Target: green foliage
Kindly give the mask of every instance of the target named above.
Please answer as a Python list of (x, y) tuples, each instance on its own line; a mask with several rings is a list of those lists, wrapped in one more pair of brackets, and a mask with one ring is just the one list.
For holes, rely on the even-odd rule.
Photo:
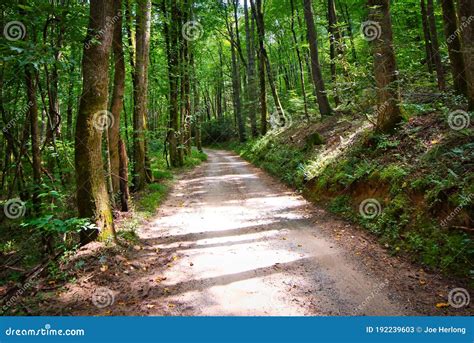
[(82, 230), (92, 229), (96, 228), (95, 224), (91, 223), (90, 219), (82, 218), (71, 218), (63, 220), (56, 218), (52, 215), (47, 215), (40, 217), (36, 218), (26, 219), (21, 225), (22, 227), (29, 228), (34, 228), (40, 232), (49, 233), (56, 233), (61, 234), (73, 232), (78, 232)]
[(339, 214), (345, 217), (351, 217), (352, 213), (352, 209), (350, 205), (351, 201), (350, 197), (347, 195), (341, 195), (333, 198), (330, 202), (328, 206), (329, 211), (333, 212), (334, 213)]
[(207, 121), (202, 124), (202, 141), (204, 145), (211, 145), (217, 143), (221, 143), (230, 141), (234, 137), (236, 136), (236, 132), (231, 118), (223, 117), (224, 118), (212, 119)]

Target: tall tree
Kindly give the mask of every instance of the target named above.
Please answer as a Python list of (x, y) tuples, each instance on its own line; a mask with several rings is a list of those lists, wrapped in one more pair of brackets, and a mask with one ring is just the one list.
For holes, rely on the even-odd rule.
[[(259, 47), (258, 52), (258, 56), (259, 62), (258, 66), (259, 78), (259, 88), (260, 106), (261, 128), (261, 134), (265, 135), (267, 131), (267, 101), (266, 94), (265, 63), (265, 57), (263, 53), (264, 49), (264, 29), (261, 25), (257, 25), (258, 35), (257, 33)], [(256, 22), (259, 20), (257, 19), (261, 14), (261, 7), (257, 7), (254, 0), (250, 0), (254, 21)]]
[(460, 18), (465, 18), (466, 22), (462, 23), (463, 30), (461, 30), (462, 42), (462, 51), (464, 59), (465, 71), (467, 87), (467, 96), (469, 100), (469, 109), (474, 112), (474, 25), (473, 21), (474, 15), (474, 3), (470, 0), (459, 0), (459, 6)]
[[(107, 239), (114, 235), (113, 218), (104, 176), (104, 169), (102, 157), (102, 132), (109, 119), (107, 115), (108, 85), (108, 65), (113, 33), (113, 25), (108, 25), (107, 18), (112, 18), (114, 14), (113, 2), (105, 0), (90, 0), (90, 16), (86, 42), (84, 46), (82, 66), (83, 78), (82, 96), (80, 102), (76, 125), (75, 148), (75, 161), (78, 211), (80, 217), (93, 218), (100, 231), (102, 238)], [(98, 230), (82, 230), (81, 235), (81, 243), (84, 244), (98, 237)]]
[(133, 182), (135, 190), (141, 190), (145, 187), (146, 183), (151, 181), (152, 177), (147, 167), (147, 145), (146, 141), (147, 121), (148, 95), (148, 69), (149, 55), (150, 33), (151, 7), (151, 0), (137, 0), (136, 29), (136, 58), (135, 73), (134, 106), (133, 120), (134, 124), (134, 178)]
[(445, 80), (444, 71), (441, 59), (438, 39), (438, 35), (436, 27), (436, 20), (435, 16), (433, 0), (427, 0), (427, 13), (428, 23), (430, 31), (432, 52), (432, 56), (437, 76), (438, 86), (439, 90), (443, 90), (446, 88), (446, 84)]
[(301, 85), (301, 89), (303, 97), (304, 112), (306, 119), (309, 119), (308, 105), (307, 98), (305, 82), (303, 63), (300, 49), (295, 27), (295, 9), (294, 0), (290, 0), (291, 14), (291, 29), (293, 41), (294, 44), (298, 62), (299, 73), (299, 77)]
[(340, 48), (340, 42), (339, 31), (337, 25), (337, 21), (336, 10), (334, 0), (328, 0), (328, 28), (330, 43), (330, 66), (333, 86), (334, 94), (334, 100), (337, 107), (340, 103), (340, 100), (338, 92), (337, 81), (336, 58), (339, 54)]
[[(229, 36), (230, 40), (232, 71), (232, 79), (233, 99), (234, 113), (237, 123), (238, 130), (240, 142), (244, 142), (246, 139), (246, 135), (244, 123), (243, 118), (241, 100), (241, 85), (240, 66), (237, 49), (237, 45), (238, 45), (236, 37), (237, 33), (234, 29), (234, 23), (237, 29), (238, 21), (233, 22), (229, 22), (228, 18), (228, 14), (226, 10), (226, 23)], [(234, 11), (237, 12), (237, 3), (234, 3)]]
[(372, 41), (376, 85), (379, 105), (377, 111), (377, 130), (384, 132), (390, 132), (401, 119), (399, 104), (399, 93), (397, 79), (397, 69), (395, 55), (393, 47), (392, 26), (390, 14), (390, 0), (368, 0), (368, 4), (370, 9), (370, 19), (380, 24), (380, 37)]
[(315, 86), (319, 109), (322, 116), (329, 115), (331, 114), (331, 109), (326, 92), (321, 70), (318, 53), (317, 36), (313, 15), (312, 0), (303, 0), (304, 14), (305, 19), (307, 28), (307, 39), (310, 47), (311, 63), (312, 75), (314, 86)]
[(253, 5), (255, 8), (254, 12), (257, 26), (257, 30), (259, 38), (260, 52), (262, 60), (263, 58), (264, 65), (266, 72), (268, 81), (276, 109), (276, 115), (280, 116), (282, 124), (286, 121), (283, 117), (284, 113), (274, 79), (273, 75), (270, 61), (265, 46), (264, 42), (265, 32), (265, 27), (263, 11), (263, 4), (262, 0), (255, 0), (255, 4)]
[(457, 92), (461, 94), (467, 95), (467, 88), (465, 68), (464, 62), (461, 49), (461, 42), (459, 36), (456, 32), (458, 28), (456, 12), (454, 2), (453, 0), (441, 0), (443, 15), (444, 28), (451, 65), (451, 69), (454, 83), (454, 87)]
[(122, 23), (121, 0), (115, 0), (114, 17), (115, 23), (113, 37), (112, 47), (114, 58), (114, 72), (113, 89), (110, 109), (113, 119), (113, 125), (110, 126), (108, 130), (109, 149), (110, 159), (110, 168), (113, 190), (114, 194), (120, 192), (120, 178), (119, 173), (120, 167), (119, 150), (120, 128), (121, 113), (123, 109), (124, 92), (125, 82), (125, 68), (123, 47), (122, 38)]
[(249, 120), (250, 118), (251, 132), (252, 137), (257, 137), (258, 134), (256, 117), (257, 109), (256, 102), (254, 99), (255, 94), (257, 94), (257, 90), (255, 70), (255, 54), (254, 31), (254, 26), (250, 24), (255, 22), (250, 20), (248, 5), (248, 0), (244, 0), (244, 7), (245, 29), (247, 49), (247, 99), (248, 105), (247, 105)]
[(179, 49), (180, 19), (179, 10), (176, 1), (171, 1), (170, 5), (167, 0), (162, 0), (161, 6), (165, 17), (164, 26), (164, 34), (165, 38), (168, 64), (169, 92), (169, 124), (166, 141), (169, 145), (170, 162), (172, 167), (178, 167), (184, 164), (182, 157), (178, 150), (178, 139), (180, 132), (179, 96)]
[(420, 0), (421, 9), (422, 23), (424, 36), (426, 56), (426, 63), (430, 74), (433, 73), (434, 66), (433, 57), (433, 50), (431, 40), (431, 36), (428, 22), (428, 18), (426, 9), (425, 0)]

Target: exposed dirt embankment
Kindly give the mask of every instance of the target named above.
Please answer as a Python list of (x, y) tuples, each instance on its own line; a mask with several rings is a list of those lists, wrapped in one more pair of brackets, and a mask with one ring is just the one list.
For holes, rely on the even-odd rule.
[(450, 128), (443, 114), (433, 112), (422, 116), (414, 117), (404, 124), (392, 135), (375, 134), (367, 121), (349, 119), (342, 116), (336, 116), (317, 123), (307, 124), (276, 132), (257, 141), (235, 148), (246, 158), (303, 191), (306, 198), (323, 205), (331, 211), (358, 223), (379, 238), (382, 244), (393, 254), (405, 256), (415, 260), (425, 267), (469, 280), (474, 258), (473, 240), (474, 224), (474, 152), (473, 133), (470, 128), (458, 131)]

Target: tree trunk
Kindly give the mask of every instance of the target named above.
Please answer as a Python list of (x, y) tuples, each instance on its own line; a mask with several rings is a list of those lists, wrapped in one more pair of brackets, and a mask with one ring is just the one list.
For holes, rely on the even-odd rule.
[(135, 190), (141, 190), (145, 188), (146, 183), (151, 181), (152, 176), (149, 174), (146, 160), (147, 156), (146, 147), (147, 117), (148, 94), (148, 77), (147, 73), (148, 69), (150, 34), (151, 6), (151, 0), (137, 0), (136, 30), (136, 63), (135, 67), (136, 87), (134, 90), (134, 111), (133, 115), (134, 129), (134, 180), (133, 182)]
[(469, 100), (469, 110), (474, 112), (474, 4), (472, 0), (459, 0), (459, 6), (460, 18), (466, 18), (461, 24), (460, 27), (462, 27), (461, 33), (462, 41), (462, 51), (464, 60), (467, 89), (467, 96)]
[[(237, 44), (233, 26), (234, 25), (231, 21), (229, 24), (227, 13), (226, 14), (226, 23), (230, 39), (231, 56), (232, 70), (232, 81), (233, 95), (234, 115), (237, 121), (238, 132), (240, 141), (245, 143), (246, 137), (245, 128), (242, 116), (241, 95), (240, 67), (238, 58), (236, 48)], [(235, 24), (237, 27), (238, 23), (236, 20)]]
[(257, 32), (258, 32), (260, 47), (260, 53), (264, 63), (269, 85), (271, 90), (275, 105), (276, 109), (276, 113), (280, 118), (280, 122), (284, 123), (285, 121), (283, 107), (282, 107), (276, 87), (273, 75), (269, 58), (264, 44), (265, 30), (263, 12), (263, 5), (262, 0), (256, 0), (256, 3), (252, 5), (256, 8), (255, 12), (256, 16)]
[(333, 85), (334, 99), (336, 106), (340, 105), (340, 100), (338, 92), (337, 81), (336, 58), (338, 53), (336, 52), (340, 51), (339, 46), (337, 46), (340, 42), (338, 35), (337, 21), (335, 5), (333, 0), (328, 0), (328, 28), (330, 43), (330, 64), (331, 76)]
[(458, 28), (457, 18), (453, 0), (441, 0), (441, 4), (443, 8), (443, 12), (444, 30), (448, 47), (449, 58), (451, 62), (451, 71), (453, 75), (454, 89), (460, 94), (467, 95), (467, 90), (466, 75), (464, 67), (464, 61), (461, 49), (461, 41), (456, 31)]
[(309, 44), (311, 57), (311, 65), (313, 82), (316, 90), (316, 94), (318, 102), (319, 109), (322, 116), (329, 115), (331, 114), (331, 108), (326, 94), (324, 82), (319, 61), (316, 30), (313, 15), (312, 4), (311, 0), (303, 0), (304, 14), (305, 19), (307, 28), (307, 39)]
[[(267, 104), (266, 91), (265, 68), (265, 58), (262, 52), (264, 49), (264, 32), (261, 32), (262, 28), (258, 25), (257, 26), (258, 35), (257, 34), (259, 46), (258, 52), (259, 64), (258, 68), (259, 76), (259, 86), (260, 90), (259, 95), (260, 99), (261, 133), (264, 136), (267, 132)], [(255, 0), (250, 0), (254, 21), (257, 23), (260, 9), (258, 11), (254, 1)]]
[(443, 20), (446, 39), (451, 65), (451, 69), (453, 77), (455, 91), (461, 94), (467, 95), (467, 85), (466, 80), (465, 67), (461, 49), (461, 42), (459, 36), (455, 31), (458, 29), (456, 12), (453, 0), (441, 0), (443, 12)]
[[(90, 0), (90, 16), (88, 33), (84, 47), (82, 66), (83, 78), (83, 88), (76, 125), (75, 148), (75, 161), (77, 188), (77, 201), (80, 218), (92, 218), (99, 229), (101, 238), (108, 239), (114, 235), (113, 219), (104, 174), (104, 170), (102, 158), (102, 133), (104, 120), (111, 118), (102, 118), (107, 109), (108, 85), (108, 68), (113, 26), (107, 25), (107, 17), (111, 18), (113, 14), (113, 3), (106, 0)], [(82, 230), (81, 235), (81, 243), (85, 244), (97, 238), (98, 230)], [(99, 36), (97, 32), (103, 33)]]
[(304, 113), (307, 120), (309, 120), (309, 116), (307, 99), (305, 81), (303, 64), (300, 50), (295, 28), (295, 11), (294, 0), (290, 0), (291, 12), (291, 28), (293, 40), (294, 43), (298, 61), (299, 75), (304, 104)]
[(390, 0), (369, 0), (368, 3), (370, 10), (369, 18), (373, 21), (379, 23), (381, 28), (380, 37), (372, 41), (376, 85), (379, 105), (377, 110), (378, 114), (377, 119), (377, 130), (381, 132), (389, 132), (393, 130), (401, 118), (399, 107), (399, 96), (397, 80), (397, 75), (395, 55), (393, 47), (392, 28), (390, 13)]
[(181, 167), (184, 163), (178, 150), (179, 120), (179, 46), (180, 27), (179, 10), (175, 1), (171, 1), (171, 12), (168, 14), (167, 4), (167, 0), (162, 0), (162, 7), (164, 15), (167, 19), (164, 24), (164, 34), (166, 42), (166, 48), (168, 60), (169, 94), (169, 129), (167, 133), (167, 141), (169, 145), (170, 163), (172, 167)]
[(433, 50), (431, 40), (431, 36), (428, 21), (426, 8), (425, 4), (425, 0), (420, 0), (421, 9), (422, 23), (425, 43), (426, 57), (426, 61), (429, 73), (432, 74), (434, 68), (433, 63)]
[(121, 210), (127, 213), (129, 209), (128, 202), (129, 197), (128, 176), (128, 157), (126, 151), (126, 147), (122, 139), (120, 137), (118, 142), (119, 148), (119, 166), (120, 188)]
[(111, 102), (111, 111), (113, 119), (113, 123), (108, 130), (110, 161), (110, 168), (113, 191), (114, 195), (120, 191), (119, 163), (119, 152), (120, 126), (121, 114), (123, 107), (125, 80), (125, 68), (123, 47), (122, 40), (122, 25), (121, 0), (114, 1), (115, 7), (114, 11), (116, 20), (114, 29), (112, 46), (114, 57), (114, 71), (113, 90)]
[(446, 87), (444, 72), (441, 59), (439, 47), (438, 38), (436, 27), (436, 19), (434, 13), (434, 9), (433, 0), (427, 0), (427, 8), (428, 24), (429, 24), (432, 47), (432, 54), (437, 76), (438, 86), (439, 90), (444, 90)]
[(258, 133), (256, 117), (257, 109), (256, 102), (254, 99), (255, 94), (257, 94), (257, 89), (255, 73), (255, 59), (254, 36), (254, 29), (253, 25), (250, 25), (249, 11), (248, 8), (248, 0), (244, 0), (245, 31), (246, 35), (247, 51), (247, 57), (248, 61), (247, 66), (247, 91), (248, 111), (248, 115), (250, 119), (251, 133), (252, 137), (257, 137)]

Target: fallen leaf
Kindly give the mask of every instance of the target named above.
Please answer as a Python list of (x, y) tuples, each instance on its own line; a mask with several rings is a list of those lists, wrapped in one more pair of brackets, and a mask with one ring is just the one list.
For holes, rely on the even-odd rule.
[(155, 307), (155, 305), (151, 304), (147, 304), (146, 307), (150, 309)]
[(105, 265), (105, 264), (101, 266), (100, 269), (103, 273), (104, 272), (108, 270), (108, 265)]
[(169, 303), (168, 306), (169, 308), (173, 308), (177, 306), (176, 305), (171, 303)]
[(193, 266), (194, 265), (191, 261), (190, 264), (190, 266)]
[(419, 280), (420, 285), (425, 285), (426, 283), (426, 281), (422, 279)]
[(449, 304), (447, 303), (437, 303), (436, 306), (438, 308), (442, 308), (449, 307)]

